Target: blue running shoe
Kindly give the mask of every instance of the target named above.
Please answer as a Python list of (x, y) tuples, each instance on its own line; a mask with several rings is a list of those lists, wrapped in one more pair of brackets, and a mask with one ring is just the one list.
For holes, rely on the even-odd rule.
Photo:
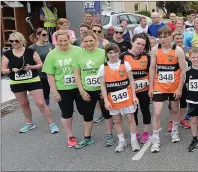
[(36, 124), (35, 126), (34, 123), (26, 123), (19, 131), (19, 133), (24, 133), (28, 132), (28, 131), (33, 129), (36, 128)]
[(50, 126), (50, 130), (51, 134), (59, 133), (60, 131), (56, 124), (54, 123), (53, 123), (48, 126)]

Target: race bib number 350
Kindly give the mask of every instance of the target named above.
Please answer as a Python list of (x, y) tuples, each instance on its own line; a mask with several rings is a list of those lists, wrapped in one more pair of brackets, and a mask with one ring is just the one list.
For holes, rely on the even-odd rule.
[(148, 86), (149, 84), (148, 78), (147, 80), (136, 80), (135, 83), (135, 90), (137, 91), (142, 90)]
[(99, 87), (100, 85), (100, 78), (97, 76), (87, 76), (86, 78), (85, 76), (85, 81), (88, 86), (95, 87)]
[(192, 91), (198, 91), (198, 79), (192, 79), (194, 80), (189, 80), (189, 90)]
[(160, 71), (158, 75), (158, 81), (161, 83), (170, 83), (174, 82), (174, 72), (172, 71)]
[(70, 75), (65, 75), (64, 77), (65, 85), (76, 85), (75, 80), (74, 74)]
[(121, 90), (114, 92), (111, 93), (111, 96), (113, 103), (119, 103), (125, 101), (129, 99), (128, 90), (126, 89), (122, 89), (124, 90)]

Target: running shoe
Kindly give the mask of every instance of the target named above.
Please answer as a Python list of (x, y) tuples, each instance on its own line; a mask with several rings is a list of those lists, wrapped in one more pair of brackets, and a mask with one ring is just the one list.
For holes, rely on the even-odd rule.
[(50, 130), (51, 134), (59, 133), (60, 131), (56, 124), (54, 123), (53, 123), (48, 126), (50, 126)]
[(191, 152), (195, 151), (198, 146), (198, 140), (192, 140), (192, 141), (188, 148), (188, 151)]
[(155, 138), (153, 139), (152, 140), (151, 151), (152, 153), (156, 153), (160, 151), (160, 139)]
[(143, 132), (141, 138), (141, 143), (143, 143), (143, 144), (147, 142), (149, 140), (150, 136), (149, 132)]
[(109, 134), (106, 136), (106, 140), (105, 145), (107, 147), (111, 146), (115, 144), (115, 138), (113, 137), (114, 136)]
[(186, 121), (188, 120), (180, 120), (179, 125), (185, 128), (186, 129), (192, 128), (191, 127), (191, 125)]
[(136, 134), (136, 138), (138, 141), (141, 137), (140, 133), (138, 131)]
[(68, 138), (67, 143), (67, 144), (69, 148), (74, 147), (77, 145), (76, 137), (72, 136)]
[(33, 129), (36, 128), (36, 124), (35, 126), (34, 123), (26, 123), (19, 131), (20, 133), (24, 133), (28, 132), (28, 131)]
[(98, 123), (103, 120), (104, 120), (104, 118), (102, 114), (101, 113), (98, 117), (93, 120), (94, 123)]
[(137, 140), (133, 140), (132, 142), (131, 140), (131, 144), (132, 150), (133, 152), (141, 150), (140, 149), (140, 147)]
[(175, 130), (171, 132), (172, 143), (175, 143), (180, 141), (180, 139), (179, 134), (177, 130)]
[(188, 114), (186, 114), (185, 118), (186, 120), (190, 120), (191, 118), (192, 117)]
[(119, 153), (123, 151), (126, 146), (127, 148), (127, 143), (124, 139), (124, 141), (118, 142), (118, 146), (116, 147), (115, 152)]
[(172, 121), (169, 121), (168, 126), (168, 132), (171, 132), (172, 130), (173, 125)]
[(87, 138), (84, 138), (80, 139), (80, 140), (76, 146), (75, 147), (76, 149), (80, 149), (86, 146), (90, 145), (94, 143), (94, 140), (92, 138), (88, 139)]

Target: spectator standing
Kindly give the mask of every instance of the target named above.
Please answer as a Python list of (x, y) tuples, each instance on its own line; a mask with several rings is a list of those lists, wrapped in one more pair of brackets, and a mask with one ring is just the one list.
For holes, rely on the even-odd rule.
[(145, 16), (141, 16), (139, 20), (140, 24), (139, 26), (134, 29), (134, 34), (138, 34), (143, 32), (147, 33), (148, 30), (147, 19)]
[(193, 32), (194, 30), (194, 22), (196, 15), (196, 11), (193, 9), (189, 10), (187, 12), (187, 17), (188, 19), (185, 23), (185, 31), (188, 32)]
[(132, 40), (132, 36), (133, 36), (131, 31), (127, 29), (127, 26), (128, 24), (126, 20), (121, 20), (120, 23), (120, 25), (123, 29), (123, 39), (131, 42)]
[(174, 32), (176, 28), (175, 22), (176, 22), (177, 17), (175, 13), (170, 13), (169, 17), (171, 21), (166, 23), (170, 28), (172, 32)]

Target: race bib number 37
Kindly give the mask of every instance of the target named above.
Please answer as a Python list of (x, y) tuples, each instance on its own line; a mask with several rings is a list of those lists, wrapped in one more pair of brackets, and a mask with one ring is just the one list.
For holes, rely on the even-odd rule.
[(99, 87), (100, 85), (100, 78), (97, 76), (87, 76), (86, 78), (85, 76), (85, 81), (88, 86), (95, 87)]
[(189, 80), (189, 91), (198, 91), (198, 79), (192, 79), (194, 80)]
[(75, 80), (74, 74), (70, 75), (65, 75), (64, 77), (65, 85), (76, 85)]
[(166, 72), (168, 71), (160, 71), (158, 75), (158, 81), (161, 83), (170, 83), (174, 82), (174, 73), (175, 72), (171, 71)]
[(126, 89), (122, 89), (124, 90), (121, 90), (114, 92), (111, 93), (111, 96), (113, 103), (119, 103), (125, 101), (129, 99), (128, 90)]
[(149, 81), (147, 80), (136, 80), (135, 83), (135, 90), (137, 91), (142, 90), (148, 86), (149, 85)]

